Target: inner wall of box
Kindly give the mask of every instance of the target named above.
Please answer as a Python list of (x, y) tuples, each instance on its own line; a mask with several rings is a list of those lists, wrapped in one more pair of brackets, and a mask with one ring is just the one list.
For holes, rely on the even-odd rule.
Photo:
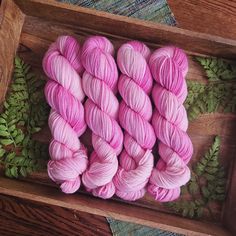
[[(21, 57), (28, 63), (32, 65), (37, 73), (44, 77), (41, 65), (41, 63), (43, 56), (51, 42), (55, 41), (58, 36), (63, 35), (72, 35), (76, 37), (81, 44), (89, 35), (99, 34), (107, 36), (113, 43), (116, 49), (122, 44), (128, 40), (127, 38), (102, 33), (87, 29), (78, 26), (68, 25), (52, 22), (34, 17), (26, 16), (20, 40), (21, 43), (18, 51)], [(211, 145), (214, 137), (217, 134), (222, 137), (222, 146), (221, 151), (222, 161), (227, 168), (233, 159), (236, 152), (236, 143), (234, 142), (236, 135), (232, 130), (236, 130), (236, 120), (235, 116), (231, 115), (213, 114), (215, 115), (205, 115), (190, 123), (188, 132), (194, 145), (194, 154), (191, 163), (193, 163), (203, 155)], [(194, 61), (192, 54), (189, 54), (189, 72), (187, 76), (187, 79), (197, 80), (205, 83), (206, 79), (204, 71), (198, 63)], [(136, 202), (130, 204), (138, 205), (164, 212), (171, 212), (168, 208), (157, 202), (149, 196), (145, 196), (144, 198)], [(218, 220), (220, 222), (222, 206), (216, 204), (213, 207), (213, 212)], [(157, 46), (151, 43), (150, 43), (148, 45), (153, 51)], [(205, 220), (210, 220), (209, 216), (206, 213)]]

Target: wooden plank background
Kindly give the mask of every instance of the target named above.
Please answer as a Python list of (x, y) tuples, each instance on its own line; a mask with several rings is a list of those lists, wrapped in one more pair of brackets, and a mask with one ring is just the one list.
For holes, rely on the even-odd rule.
[(59, 207), (51, 206), (44, 204), (37, 204), (33, 202), (20, 199), (13, 197), (8, 197), (1, 194), (0, 201), (0, 230), (1, 236), (14, 236), (12, 235), (21, 236), (40, 236), (44, 235), (57, 236), (76, 235), (74, 236), (83, 235), (99, 235), (106, 236), (111, 235), (110, 229), (104, 217), (99, 216), (66, 209)]

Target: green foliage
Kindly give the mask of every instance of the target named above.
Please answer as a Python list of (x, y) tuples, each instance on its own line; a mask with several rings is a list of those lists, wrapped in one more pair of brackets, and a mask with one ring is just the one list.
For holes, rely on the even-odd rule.
[(14, 75), (7, 98), (3, 105), (3, 111), (0, 117), (0, 162), (5, 168), (5, 172), (6, 176), (11, 177), (25, 176), (40, 167), (41, 161), (41, 156), (47, 157), (47, 145), (32, 140), (32, 134), (39, 131), (46, 123), (49, 111), (49, 108), (45, 101), (43, 93), (44, 81), (37, 78), (34, 74), (30, 72), (30, 66), (22, 61), (19, 57), (15, 57), (15, 62)]
[(210, 58), (196, 57), (196, 60), (202, 65), (206, 72), (209, 81), (213, 81), (228, 80), (236, 79), (236, 68), (234, 64), (232, 63), (230, 63), (225, 60), (218, 58)]
[(189, 92), (188, 91), (188, 96), (185, 102), (185, 107), (187, 111), (189, 120), (193, 120), (194, 119), (199, 115), (206, 112), (207, 108), (206, 107), (206, 102), (207, 98), (206, 94), (207, 86), (201, 83), (200, 83), (193, 81), (187, 81), (188, 88)]
[(205, 203), (198, 200), (187, 201), (185, 200), (180, 200), (182, 201), (174, 202), (167, 203), (167, 206), (174, 210), (175, 212), (180, 214), (184, 217), (193, 218), (198, 218), (202, 217), (204, 210), (204, 205)]
[(185, 102), (185, 108), (188, 109), (198, 100), (201, 95), (202, 93), (203, 95), (206, 89), (206, 85), (205, 84), (194, 81), (187, 81), (188, 89), (188, 94), (187, 98)]
[(200, 218), (203, 214), (204, 210), (209, 210), (211, 214), (210, 203), (214, 201), (224, 201), (225, 197), (226, 187), (226, 181), (224, 168), (220, 165), (219, 160), (220, 142), (220, 138), (217, 136), (214, 141), (213, 145), (211, 147), (204, 156), (197, 162), (193, 168), (192, 173), (191, 179), (187, 185), (187, 187), (182, 187), (187, 189), (191, 199), (185, 200), (184, 199), (169, 203), (166, 205), (178, 213), (185, 217), (194, 218)]
[(236, 77), (236, 66), (228, 62), (221, 59), (213, 58), (205, 58), (197, 57), (196, 60), (203, 66), (205, 70), (209, 80), (207, 84), (200, 83), (195, 81), (187, 81), (189, 91), (188, 96), (185, 102), (185, 106), (188, 114), (189, 120), (193, 120), (197, 118), (200, 114), (218, 112), (225, 112), (236, 113), (236, 84), (232, 82)]
[(208, 151), (203, 158), (199, 160), (199, 162), (195, 165), (194, 172), (199, 176), (201, 176), (205, 174), (215, 174), (219, 165), (218, 157), (219, 155), (220, 142), (220, 138), (218, 137), (216, 137), (214, 142), (212, 146)]

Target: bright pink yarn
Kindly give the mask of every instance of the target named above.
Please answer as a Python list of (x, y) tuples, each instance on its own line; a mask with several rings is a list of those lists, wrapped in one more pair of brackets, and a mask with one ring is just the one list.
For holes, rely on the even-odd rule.
[(93, 195), (98, 196), (105, 199), (113, 196), (115, 192), (115, 187), (113, 181), (113, 177), (116, 173), (118, 168), (118, 162), (117, 157), (122, 150), (123, 138), (122, 130), (118, 124), (117, 119), (119, 104), (114, 92), (115, 92), (118, 78), (118, 73), (116, 64), (113, 57), (114, 50), (112, 45), (109, 40), (104, 37), (94, 36), (86, 40), (83, 46), (82, 55), (82, 62), (85, 69), (82, 81), (84, 90), (89, 99), (85, 102), (85, 111), (86, 121), (89, 127), (92, 131), (92, 142), (94, 149), (89, 161), (89, 166), (83, 175), (82, 180), (88, 191), (92, 191)]
[(118, 88), (123, 100), (120, 105), (119, 115), (120, 125), (125, 129), (124, 142), (124, 149), (120, 157), (120, 165), (114, 181), (116, 188), (116, 194), (121, 198), (134, 201), (144, 196), (145, 192), (146, 192), (145, 187), (148, 182), (150, 176), (153, 168), (153, 155), (151, 150), (156, 140), (155, 134), (153, 128), (149, 122), (152, 115), (152, 105), (148, 95), (151, 90), (153, 81), (147, 62), (150, 55), (150, 51), (142, 42), (132, 41), (121, 46), (118, 52), (117, 60), (119, 68), (122, 74), (119, 79)]
[(73, 37), (67, 36), (60, 36), (50, 47), (46, 53), (43, 60), (43, 68), (46, 74), (50, 79), (47, 83), (45, 89), (45, 95), (48, 102), (52, 109), (48, 121), (53, 138), (50, 144), (49, 150), (51, 159), (48, 163), (48, 174), (51, 179), (60, 185), (61, 190), (66, 193), (73, 193), (78, 190), (81, 184), (80, 175), (86, 170), (88, 161), (85, 150), (78, 138), (85, 131), (86, 127), (84, 116), (84, 109), (81, 102), (84, 98), (84, 94), (81, 85), (81, 79), (79, 75), (82, 71), (82, 67), (80, 61), (80, 47), (77, 41)]
[(156, 109), (155, 109), (152, 121), (156, 136), (159, 140), (159, 149), (160, 159), (154, 169), (150, 178), (150, 184), (148, 187), (148, 191), (154, 196), (156, 200), (163, 202), (175, 200), (180, 194), (180, 187), (188, 182), (190, 178), (190, 171), (187, 165), (193, 153), (193, 147), (190, 139), (186, 132), (188, 125), (187, 115), (183, 103), (187, 95), (187, 88), (185, 79), (188, 69), (188, 63), (186, 55), (181, 49), (172, 46), (159, 49), (154, 52), (151, 57), (149, 63), (152, 74), (157, 83), (155, 85), (153, 89), (152, 94)]

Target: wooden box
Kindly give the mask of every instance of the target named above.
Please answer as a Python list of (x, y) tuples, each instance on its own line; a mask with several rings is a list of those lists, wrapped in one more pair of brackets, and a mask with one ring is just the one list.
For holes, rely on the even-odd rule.
[[(193, 59), (193, 55), (209, 55), (232, 59), (236, 59), (236, 41), (215, 36), (204, 34), (158, 24), (106, 13), (65, 4), (61, 4), (51, 0), (2, 0), (0, 7), (0, 102), (3, 102), (11, 78), (13, 66), (13, 60), (17, 50), (22, 58), (43, 74), (41, 66), (42, 58), (50, 43), (60, 35), (67, 34), (74, 35), (81, 43), (87, 35), (95, 34), (104, 35), (111, 39), (116, 48), (124, 42), (131, 39), (143, 40), (151, 49), (164, 45), (173, 44), (186, 50), (189, 56), (190, 70), (186, 79), (204, 80), (205, 75), (202, 69)], [(188, 235), (236, 235), (236, 166), (235, 162), (236, 140), (236, 116), (221, 114), (206, 114), (191, 123), (188, 131), (194, 145), (194, 152), (193, 161), (210, 146), (214, 135), (219, 134), (222, 139), (221, 158), (228, 170), (227, 197), (223, 205), (214, 209), (214, 214), (218, 215), (220, 220), (214, 221), (204, 218), (200, 220), (193, 220), (181, 217), (168, 210), (159, 203), (147, 196), (137, 202), (131, 203), (114, 198), (110, 200), (102, 200), (83, 193), (79, 193), (72, 195), (66, 195), (60, 192), (48, 178), (46, 172), (33, 174), (24, 180), (16, 180), (5, 178), (1, 173), (0, 182), (0, 193), (38, 202), (81, 211), (94, 214), (132, 222)], [(48, 133), (42, 133), (40, 137), (43, 140), (48, 140)]]

